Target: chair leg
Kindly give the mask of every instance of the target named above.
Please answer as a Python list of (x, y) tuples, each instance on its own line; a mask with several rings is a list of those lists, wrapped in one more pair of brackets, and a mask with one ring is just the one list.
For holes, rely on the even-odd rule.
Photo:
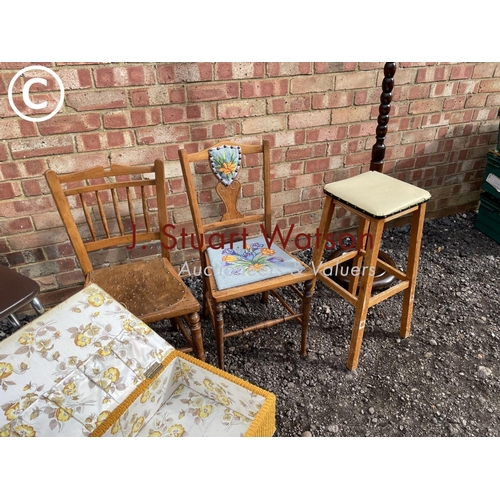
[(188, 315), (187, 317), (191, 334), (193, 346), (193, 351), (196, 357), (202, 361), (206, 360), (205, 359), (202, 337), (201, 330), (201, 326), (199, 314), (195, 312)]
[(202, 308), (202, 316), (205, 318), (209, 317), (210, 313), (210, 308), (209, 297), (207, 291), (207, 281), (205, 277), (203, 279), (203, 296), (202, 303), (203, 301)]
[(218, 359), (219, 368), (224, 370), (224, 330), (223, 307), (223, 303), (214, 303), (214, 307), (215, 324), (214, 326)]
[(378, 254), (381, 241), (384, 224), (384, 220), (380, 220), (372, 219), (370, 226), (370, 233), (373, 239), (373, 246), (367, 245), (367, 249), (365, 257), (365, 265), (368, 266), (368, 272), (363, 273), (361, 280), (360, 289), (357, 301), (354, 321), (349, 354), (347, 363), (347, 367), (351, 370), (355, 370), (357, 367), (369, 305), (374, 277), (370, 270), (376, 268)]
[(262, 292), (261, 301), (261, 303), (266, 304), (267, 304), (268, 301), (269, 291), (264, 291), (266, 292)]
[(413, 212), (412, 219), (412, 224), (410, 238), (407, 270), (406, 274), (409, 281), (409, 286), (404, 292), (402, 320), (400, 330), (400, 337), (405, 338), (409, 336), (411, 324), (418, 267), (425, 215), (426, 204), (424, 202), (417, 211)]
[(39, 299), (37, 298), (39, 297), (35, 297), (31, 302), (32, 307), (33, 307), (38, 315), (41, 315), (45, 313), (44, 308)]
[(18, 329), (22, 326), (21, 325), (16, 315), (14, 314), (10, 314), (8, 317), (8, 319), (12, 326)]
[(178, 322), (176, 318), (170, 318), (170, 320), (171, 326), (174, 331), (179, 331), (180, 329)]
[(301, 349), (301, 355), (306, 357), (307, 351), (307, 336), (308, 332), (309, 320), (311, 308), (311, 303), (314, 290), (314, 284), (313, 280), (309, 280), (304, 283), (304, 287), (302, 304), (301, 308), (302, 312), (302, 321), (301, 328), (302, 326)]

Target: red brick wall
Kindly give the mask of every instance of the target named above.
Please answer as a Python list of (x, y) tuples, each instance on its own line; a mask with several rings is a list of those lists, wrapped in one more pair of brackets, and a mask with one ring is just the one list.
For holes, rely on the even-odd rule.
[[(268, 138), (272, 143), (274, 218), (283, 228), (295, 223), (299, 231), (314, 233), (323, 202), (322, 185), (368, 169), (378, 113), (383, 63), (148, 63), (144, 64), (42, 63), (60, 75), (66, 91), (63, 108), (50, 120), (34, 123), (19, 118), (10, 107), (6, 90), (16, 72), (30, 63), (0, 63), (0, 261), (37, 280), (46, 292), (82, 283), (82, 277), (43, 176), (48, 167), (61, 173), (109, 163), (146, 164), (158, 157), (166, 161), (170, 204), (174, 220), (190, 220), (177, 153), (179, 146), (187, 145), (190, 151), (201, 149), (226, 137), (249, 142)], [(385, 172), (431, 191), (433, 197), (428, 208), (428, 217), (438, 217), (475, 208), (478, 202), (486, 152), (496, 143), (498, 127), (497, 112), (500, 105), (500, 63), (398, 63), (388, 135)], [(59, 98), (55, 85), (37, 89), (50, 104)], [(349, 228), (356, 222), (345, 213), (335, 228)], [(21, 79), (14, 86), (14, 100), (21, 109)], [(173, 257), (178, 263), (193, 254), (178, 251)], [(251, 198), (254, 190), (250, 186), (247, 191)]]

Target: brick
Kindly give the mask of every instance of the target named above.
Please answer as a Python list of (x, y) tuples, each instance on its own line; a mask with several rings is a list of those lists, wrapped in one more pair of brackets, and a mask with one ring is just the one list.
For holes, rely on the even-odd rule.
[(71, 90), (88, 88), (92, 87), (92, 81), (91, 70), (84, 68), (78, 69), (63, 69), (56, 72), (61, 79), (62, 80), (65, 91)]
[(24, 194), (28, 197), (31, 196), (38, 196), (44, 194), (50, 194), (50, 190), (46, 182), (44, 176), (36, 179), (30, 179), (22, 181), (22, 186)]
[(98, 166), (107, 167), (109, 164), (107, 153), (103, 152), (87, 154), (80, 153), (72, 155), (65, 155), (57, 156), (48, 160), (49, 168), (60, 174), (69, 173), (83, 170)]
[(160, 109), (138, 109), (140, 110), (121, 111), (109, 113), (103, 116), (104, 127), (108, 129), (116, 129), (141, 127), (155, 125), (162, 123), (162, 115)]
[(275, 80), (264, 80), (245, 82), (241, 82), (241, 98), (247, 98), (281, 96), (286, 95), (288, 91), (289, 80), (285, 79), (279, 79)]
[(290, 90), (292, 94), (297, 94), (317, 92), (325, 92), (330, 91), (334, 89), (334, 77), (331, 75), (321, 75), (317, 76), (300, 77), (292, 78), (290, 84)]
[(135, 145), (135, 136), (131, 130), (127, 130), (125, 131), (114, 131), (95, 133), (84, 134), (77, 136), (77, 147), (78, 151), (83, 152), (105, 150), (113, 148), (117, 148), (130, 147)]
[(264, 133), (275, 130), (282, 130), (286, 128), (286, 120), (284, 116), (267, 116), (263, 117), (259, 117), (247, 118), (243, 121), (242, 127), (243, 134), (253, 134)]
[(447, 66), (435, 66), (437, 67), (419, 69), (417, 73), (416, 83), (428, 82), (445, 81), (449, 79), (451, 72), (451, 68)]
[(101, 125), (100, 115), (96, 114), (79, 114), (56, 116), (46, 121), (40, 122), (38, 125), (40, 132), (44, 135), (59, 134), (77, 132), (82, 132), (99, 129)]
[(34, 136), (38, 135), (37, 132), (36, 127), (34, 123), (23, 119), (5, 119), (0, 121), (0, 140), (4, 140), (8, 139), (26, 137)]
[(308, 62), (303, 63), (297, 62), (288, 62), (276, 63), (270, 62), (266, 64), (267, 74), (271, 77), (287, 76), (307, 74), (311, 74), (312, 70), (312, 64)]
[(189, 127), (185, 125), (179, 125), (175, 126), (161, 126), (142, 128), (136, 131), (138, 145), (184, 142), (189, 141)]
[(0, 235), (4, 235), (8, 236), (11, 234), (16, 233), (29, 232), (34, 230), (32, 219), (29, 217), (22, 217), (18, 218), (10, 219), (0, 221)]
[(230, 79), (245, 80), (255, 78), (263, 78), (265, 75), (265, 63), (249, 62), (240, 63), (232, 62), (233, 63), (228, 62), (226, 63), (216, 63), (215, 68), (215, 80), (221, 80)]
[(304, 113), (300, 113), (294, 114), (289, 116), (289, 129), (306, 128), (320, 126), (330, 124), (331, 112), (328, 110), (322, 110), (320, 111), (316, 111)]
[[(22, 96), (13, 95), (13, 100), (18, 110), (26, 116), (47, 115), (55, 109), (59, 102), (60, 94), (56, 93), (42, 94), (30, 92), (30, 98), (35, 103), (41, 103), (46, 101), (46, 107), (39, 109), (34, 109), (27, 106), (24, 102)], [(0, 117), (4, 118), (17, 116), (12, 108), (8, 99), (2, 99), (0, 102)]]
[(347, 134), (347, 126), (331, 126), (307, 131), (307, 143), (313, 142), (330, 141), (341, 140), (346, 138)]
[(0, 183), (0, 200), (12, 199), (17, 197), (21, 195), (21, 191), (20, 186), (18, 181), (13, 182), (4, 182)]
[(331, 124), (351, 123), (370, 120), (371, 108), (370, 106), (355, 106), (348, 108), (341, 108), (333, 110), (332, 113)]
[(210, 83), (197, 85), (188, 86), (188, 102), (208, 101), (230, 99), (239, 97), (239, 87), (237, 83), (232, 82), (230, 83), (220, 83), (214, 84)]
[(464, 107), (467, 108), (482, 107), (486, 106), (486, 104), (488, 96), (485, 94), (475, 94), (477, 95), (473, 95), (467, 96), (465, 102)]
[(472, 78), (488, 78), (494, 76), (495, 70), (498, 66), (497, 63), (480, 63), (475, 65), (473, 71)]
[(479, 87), (479, 91), (480, 93), (487, 92), (493, 93), (494, 92), (500, 92), (500, 78), (495, 78), (497, 79), (482, 80), (480, 83)]
[[(0, 75), (0, 95), (7, 95), (9, 86), (16, 73), (17, 72), (2, 72)], [(13, 93), (18, 94), (22, 92), (22, 78), (18, 78), (13, 87)]]
[(290, 177), (285, 179), (285, 189), (290, 190), (299, 188), (303, 188), (316, 185), (322, 185), (323, 176), (321, 172), (317, 172), (315, 173), (303, 174), (298, 176)]
[(132, 89), (130, 92), (131, 102), (134, 107), (153, 106), (158, 106), (176, 103), (176, 104), (185, 102), (184, 93), (182, 90), (182, 97), (178, 88), (174, 88), (164, 85), (157, 85), (157, 86), (141, 89)]
[(445, 83), (437, 83), (431, 85), (430, 96), (431, 98), (445, 96), (451, 96), (457, 93), (459, 86), (458, 82), (449, 82)]
[(437, 98), (435, 99), (430, 99), (422, 100), (411, 102), (408, 110), (409, 114), (415, 114), (430, 113), (443, 110), (444, 98)]
[(194, 121), (212, 121), (216, 119), (216, 104), (196, 104), (198, 105), (176, 106), (170, 106), (162, 109), (163, 121), (165, 124), (172, 123), (176, 123)]
[(212, 80), (212, 63), (174, 63), (172, 64), (159, 65), (157, 70), (158, 80), (159, 83), (176, 83), (209, 81)]
[(410, 87), (409, 86), (408, 95), (408, 99), (412, 100), (419, 99), (424, 99), (429, 97), (430, 95), (431, 89), (431, 85), (429, 84), (426, 84), (422, 85), (414, 85)]
[(73, 92), (65, 94), (65, 102), (67, 106), (77, 111), (89, 111), (103, 109), (123, 108), (127, 106), (126, 91), (124, 90), (107, 90), (83, 92)]
[(349, 89), (370, 88), (374, 87), (376, 83), (376, 72), (361, 72), (357, 73), (342, 74), (337, 75), (335, 81), (335, 90)]
[(245, 100), (230, 102), (224, 102), (217, 105), (217, 117), (220, 119), (237, 118), (255, 116), (263, 116), (266, 112), (266, 101), (261, 99), (255, 99), (253, 100)]
[(457, 66), (454, 66), (452, 69), (450, 79), (452, 80), (465, 79), (469, 79), (472, 77), (474, 69), (474, 65), (461, 65)]
[(469, 80), (471, 81), (463, 81), (459, 82), (458, 93), (459, 94), (476, 94), (478, 91), (480, 83), (479, 81)]
[(319, 74), (322, 73), (336, 73), (346, 71), (353, 71), (357, 68), (357, 63), (333, 62), (328, 63), (322, 62), (315, 62), (314, 65), (314, 72)]
[(343, 91), (341, 92), (330, 92), (325, 94), (312, 96), (312, 108), (315, 109), (331, 108), (348, 107), (352, 105), (354, 101), (354, 91)]
[(57, 136), (53, 137), (47, 137), (32, 139), (17, 140), (10, 143), (10, 147), (11, 153), (14, 159), (28, 158), (32, 157), (41, 156), (57, 155), (74, 152), (74, 148), (72, 138), (68, 136)]
[(465, 96), (461, 96), (455, 98), (445, 99), (443, 107), (443, 110), (446, 111), (452, 110), (463, 109), (465, 104), (466, 98)]
[(97, 87), (134, 86), (137, 85), (151, 85), (155, 83), (155, 76), (153, 66), (121, 66), (112, 68), (108, 67), (94, 69), (94, 74)]
[(2, 161), (2, 162), (8, 159), (8, 150), (6, 145), (0, 143), (0, 161)]
[[(136, 148), (120, 150), (115, 150), (111, 151), (110, 158), (111, 162), (115, 164), (126, 165), (150, 165), (154, 164), (154, 160), (163, 158), (163, 147), (149, 147), (147, 148)], [(170, 163), (165, 163), (167, 175), (169, 177), (168, 173), (171, 169)], [(176, 170), (180, 171), (180, 165)]]
[(301, 96), (299, 97), (280, 97), (268, 99), (267, 108), (269, 114), (286, 113), (293, 112), (306, 111), (310, 110), (311, 106), (311, 96)]

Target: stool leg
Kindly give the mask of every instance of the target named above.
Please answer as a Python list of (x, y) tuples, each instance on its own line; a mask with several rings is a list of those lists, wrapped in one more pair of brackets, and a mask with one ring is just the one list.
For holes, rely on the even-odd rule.
[(365, 327), (365, 323), (368, 311), (374, 277), (370, 270), (376, 268), (377, 261), (382, 235), (384, 224), (384, 220), (370, 219), (370, 230), (369, 234), (372, 236), (373, 245), (367, 245), (366, 253), (364, 263), (368, 268), (368, 272), (363, 273), (361, 280), (360, 289), (357, 301), (349, 354), (347, 366), (350, 370), (355, 370), (357, 366)]
[(426, 204), (424, 203), (412, 214), (412, 223), (410, 239), (407, 270), (406, 274), (409, 281), (409, 286), (404, 292), (402, 320), (400, 330), (400, 337), (404, 338), (408, 337), (410, 331), (412, 316), (417, 275), (425, 215)]
[[(360, 217), (357, 240), (356, 245), (358, 251), (365, 248), (368, 242), (368, 237), (365, 243), (363, 243), (363, 235), (367, 233), (369, 229), (370, 224), (368, 219)], [(348, 290), (352, 294), (356, 295), (357, 289), (359, 282), (359, 275), (351, 275)], [(363, 258), (359, 253), (353, 260), (352, 267), (361, 267)]]
[(334, 200), (330, 197), (326, 196), (323, 210), (320, 223), (319, 228), (321, 235), (320, 240), (315, 247), (312, 258), (313, 268), (316, 274), (321, 262), (324, 249), (326, 242), (326, 236), (328, 232), (333, 215), (335, 206)]

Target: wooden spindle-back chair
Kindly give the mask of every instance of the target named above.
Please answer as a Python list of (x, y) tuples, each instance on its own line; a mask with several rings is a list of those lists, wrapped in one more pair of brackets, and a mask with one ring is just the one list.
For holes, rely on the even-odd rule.
[[(174, 326), (179, 329), (188, 343), (188, 347), (179, 349), (185, 352), (193, 351), (198, 358), (204, 359), (199, 314), (199, 304), (171, 264), (167, 238), (163, 229), (168, 223), (166, 199), (164, 163), (157, 159), (153, 166), (126, 166), (112, 165), (108, 168), (96, 167), (82, 171), (59, 175), (52, 170), (46, 171), (46, 178), (65, 227), (85, 277), (85, 285), (96, 283), (143, 321), (148, 323), (171, 318)], [(125, 247), (137, 253), (145, 250), (147, 242), (159, 242), (161, 255), (150, 259), (135, 259), (128, 262), (94, 269), (89, 253), (114, 247)], [(181, 318), (185, 320), (190, 331), (184, 325)]]

